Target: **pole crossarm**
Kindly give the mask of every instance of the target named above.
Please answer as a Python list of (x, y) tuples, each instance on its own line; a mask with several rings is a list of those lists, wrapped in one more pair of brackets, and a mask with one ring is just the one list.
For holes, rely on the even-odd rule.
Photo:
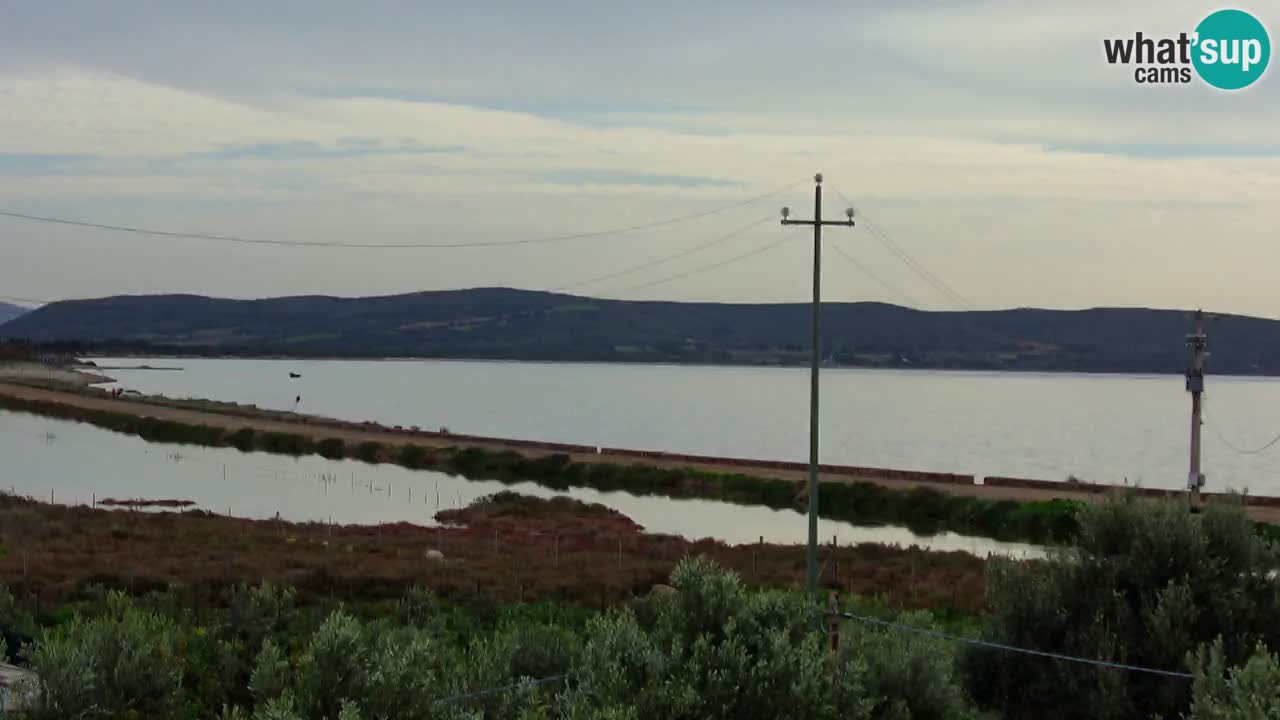
[(852, 219), (840, 220), (841, 221), (827, 220), (818, 221), (810, 220), (803, 220), (783, 219), (781, 225), (799, 225), (812, 226), (816, 224), (824, 226), (841, 226), (852, 227), (856, 224)]

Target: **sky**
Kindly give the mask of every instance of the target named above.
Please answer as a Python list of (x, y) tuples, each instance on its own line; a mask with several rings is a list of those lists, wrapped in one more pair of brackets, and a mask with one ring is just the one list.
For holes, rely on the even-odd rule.
[[(0, 297), (41, 299), (169, 292), (241, 297), (316, 294), (355, 296), (483, 286), (559, 289), (609, 297), (740, 302), (805, 301), (811, 290), (812, 236), (778, 224), (778, 206), (811, 216), (814, 172), (824, 173), (824, 213), (842, 215), (846, 197), (907, 255), (955, 291), (940, 293), (864, 226), (824, 231), (824, 299), (889, 301), (928, 309), (1129, 306), (1193, 308), (1280, 317), (1274, 274), (1280, 263), (1280, 70), (1273, 68), (1254, 86), (1232, 94), (1201, 85), (1138, 85), (1130, 69), (1105, 63), (1103, 38), (1188, 32), (1217, 5), (1195, 2), (923, 2), (644, 2), (223, 1), (215, 3), (65, 1), (10, 4), (0, 27), (0, 211), (192, 233), (275, 240), (357, 244), (488, 243), (584, 233), (694, 215), (703, 216), (641, 231), (525, 245), (381, 250), (244, 244), (133, 235), (0, 217)], [(1280, 37), (1280, 8), (1257, 2), (1249, 9)], [(683, 253), (681, 257), (595, 283), (585, 281)]]

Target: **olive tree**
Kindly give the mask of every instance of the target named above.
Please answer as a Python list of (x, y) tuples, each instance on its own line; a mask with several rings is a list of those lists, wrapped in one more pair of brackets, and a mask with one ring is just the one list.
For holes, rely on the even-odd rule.
[(1189, 661), (1194, 669), (1193, 700), (1188, 720), (1280, 720), (1280, 659), (1260, 644), (1244, 664), (1233, 667), (1227, 667), (1222, 640), (1218, 639), (1213, 644), (1201, 648)]
[[(1075, 546), (1052, 552), (1043, 562), (995, 561), (989, 565), (988, 596), (991, 609), (988, 639), (1018, 646), (1157, 669), (1184, 670), (1187, 653), (1229, 630), (1222, 652), (1229, 663), (1243, 662), (1259, 641), (1273, 642), (1280, 631), (1280, 591), (1267, 574), (1277, 566), (1276, 548), (1258, 535), (1239, 504), (1213, 503), (1197, 514), (1189, 512), (1185, 502), (1142, 500), (1130, 494), (1117, 496), (1083, 509)], [(978, 648), (966, 654), (967, 683), (978, 701), (1002, 710), (1007, 718), (1086, 718), (1175, 717), (1189, 705), (1190, 687), (1185, 679), (991, 651)]]
[(39, 639), (31, 655), (32, 665), (38, 676), (39, 690), (37, 703), (32, 715), (36, 720), (97, 716), (118, 717), (130, 713), (145, 717), (166, 718), (174, 711), (182, 681), (182, 660), (177, 629), (169, 619), (150, 611), (137, 608), (121, 594), (113, 593), (109, 598), (109, 612), (96, 617), (77, 616), (67, 625), (52, 630)]

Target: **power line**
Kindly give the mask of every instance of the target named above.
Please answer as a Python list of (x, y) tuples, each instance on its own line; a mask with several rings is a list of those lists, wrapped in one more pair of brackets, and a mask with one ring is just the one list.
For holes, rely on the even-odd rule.
[[(554, 288), (545, 292), (557, 293), (640, 272), (701, 251), (735, 238), (771, 220), (771, 218), (761, 218), (701, 244), (644, 263)], [(763, 247), (758, 247), (745, 253), (661, 279), (626, 288), (622, 291), (636, 290), (673, 281), (696, 274), (717, 269), (768, 250), (786, 240), (782, 240)], [(60, 301), (0, 296), (0, 300), (48, 304)], [(507, 312), (508, 316), (516, 314)]]
[[(565, 285), (547, 291), (557, 293), (628, 275), (655, 267), (715, 246), (739, 236), (754, 228), (770, 221), (772, 217), (764, 217), (700, 244), (641, 264)], [(0, 301), (6, 301), (45, 304), (51, 304), (60, 301), (17, 297), (0, 295)]]
[(795, 236), (788, 236), (761, 246), (748, 251), (717, 262), (695, 268), (684, 272), (622, 289), (620, 292), (630, 292), (648, 288), (682, 279), (705, 272), (716, 270), (775, 248), (792, 239)]
[(852, 254), (847, 251), (838, 243), (833, 243), (832, 246), (836, 251), (840, 255), (869, 278), (893, 294), (898, 296), (911, 306), (919, 307), (919, 303), (914, 300), (904, 292), (887, 282), (855, 258)]
[(953, 303), (965, 309), (971, 309), (972, 305), (966, 298), (912, 257), (873, 221), (869, 218), (863, 216), (864, 227), (914, 272), (928, 284)]
[(644, 270), (652, 268), (714, 246), (738, 236), (760, 225), (770, 221), (772, 217), (766, 217), (743, 226), (709, 241), (663, 257), (621, 270), (555, 288), (550, 292), (560, 292), (620, 277)]
[(967, 309), (972, 309), (972, 304), (961, 294), (915, 259), (875, 222), (854, 205), (839, 189), (832, 188), (850, 207), (856, 208), (864, 227), (893, 254), (924, 281), (957, 306)]
[[(550, 293), (561, 293), (579, 287), (631, 274), (678, 259), (737, 237), (756, 227), (769, 221), (772, 218), (767, 217), (755, 221), (714, 238), (709, 241), (645, 263), (544, 291)], [(502, 314), (501, 318), (506, 319), (543, 309), (542, 305), (529, 305), (520, 309)], [(699, 269), (685, 273), (686, 275), (696, 273)], [(726, 264), (740, 258), (731, 258)], [(707, 270), (712, 268), (701, 268)]]
[(864, 623), (970, 645), (986, 648), (1094, 666), (1190, 680), (1194, 676), (1190, 673), (1138, 666), (1037, 650), (955, 635), (935, 630), (908, 625), (850, 613), (836, 613), (839, 617)]
[(1266, 451), (1280, 442), (1280, 433), (1265, 444), (1255, 449), (1246, 449), (1239, 447), (1226, 438), (1220, 431), (1215, 424), (1208, 423), (1206, 418), (1203, 424), (1208, 424), (1214, 433), (1227, 447), (1240, 454), (1245, 455), (1257, 454)]
[(120, 232), (141, 235), (259, 245), (271, 245), (322, 248), (371, 249), (452, 249), (513, 246), (552, 243), (630, 233), (657, 228), (706, 217), (747, 205), (785, 192), (805, 182), (800, 181), (778, 189), (737, 202), (702, 211), (628, 226), (561, 235), (498, 241), (432, 243), (377, 243), (371, 244), (254, 238), (226, 235), (182, 232), (94, 222), (0, 210), (0, 216), (30, 221)]

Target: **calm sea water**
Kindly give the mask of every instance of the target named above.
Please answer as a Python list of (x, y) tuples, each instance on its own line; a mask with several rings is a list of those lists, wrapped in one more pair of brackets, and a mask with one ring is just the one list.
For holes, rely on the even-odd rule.
[[(767, 459), (807, 460), (808, 375), (805, 369), (649, 365), (412, 361), (179, 360), (99, 359), (103, 366), (150, 364), (182, 367), (181, 371), (109, 370), (123, 387), (175, 397), (203, 397), (289, 409), (315, 414), (484, 435)], [(1087, 481), (1178, 488), (1186, 484), (1190, 403), (1181, 376), (1142, 376), (866, 370), (839, 369), (822, 372), (822, 461), (894, 468), (1022, 477), (1058, 481), (1073, 475)], [(1260, 446), (1280, 431), (1280, 379), (1209, 377), (1207, 385), (1204, 467), (1211, 491), (1229, 487), (1259, 494), (1280, 494), (1280, 447), (1255, 455), (1240, 455), (1219, 439), (1217, 432), (1241, 449)]]
[[(203, 510), (261, 519), (279, 515), (286, 520), (365, 524), (402, 521), (431, 526), (438, 510), (464, 506), (476, 498), (505, 489), (541, 497), (564, 494), (619, 510), (652, 532), (741, 543), (755, 542), (800, 543), (806, 538), (807, 522), (801, 513), (699, 500), (675, 500), (577, 488), (561, 493), (529, 483), (509, 485), (488, 481), (473, 481), (429, 471), (413, 471), (393, 465), (372, 465), (354, 461), (334, 461), (312, 456), (298, 458), (225, 449), (158, 444), (80, 424), (0, 410), (0, 490), (65, 504), (91, 504), (94, 500), (139, 498), (192, 500)], [(965, 551), (981, 555), (991, 552), (1024, 556), (1041, 554), (1038, 548), (946, 533), (925, 539), (897, 527), (860, 527), (822, 520), (819, 535), (825, 542), (836, 536), (841, 543), (875, 542)]]

